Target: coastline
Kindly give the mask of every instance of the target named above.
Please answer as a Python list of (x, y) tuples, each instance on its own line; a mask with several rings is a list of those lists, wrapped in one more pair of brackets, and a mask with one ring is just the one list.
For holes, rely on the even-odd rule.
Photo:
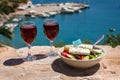
[[(20, 4), (18, 8), (17, 8), (15, 12), (11, 13), (8, 15), (2, 15), (1, 20), (2, 18), (2, 23), (1, 21), (0, 26), (5, 26), (5, 27), (10, 29), (10, 30), (12, 33), (17, 26), (18, 26), (18, 22), (22, 20), (23, 17), (24, 19), (24, 16), (29, 16), (33, 18), (35, 18), (37, 16), (43, 18), (54, 16), (58, 14), (66, 14), (73, 13), (79, 11), (77, 12), (82, 12), (82, 9), (84, 9), (88, 7), (89, 7), (89, 5), (80, 3), (67, 3), (69, 2), (65, 3), (59, 3), (43, 4), (32, 4), (31, 0), (30, 2), (29, 0), (27, 4)], [(12, 20), (12, 22), (8, 22), (11, 18)]]
[[(70, 43), (74, 40), (78, 39), (79, 37), (82, 40), (91, 40), (91, 42), (95, 42), (99, 35), (100, 36), (101, 34), (105, 34), (105, 36), (111, 27), (116, 29), (116, 31), (114, 32), (110, 32), (113, 34), (118, 34), (120, 30), (119, 23), (119, 15), (116, 15), (119, 13), (117, 4), (118, 6), (117, 1), (114, 5), (114, 7), (112, 4), (113, 2), (109, 4), (106, 4), (109, 2), (105, 1), (105, 3), (99, 3), (105, 0), (100, 1), (96, 0), (94, 1), (89, 1), (90, 7), (91, 8), (84, 9), (82, 13), (76, 12), (72, 14), (67, 14), (63, 15), (59, 14), (55, 16), (52, 17), (56, 19), (60, 22), (60, 27), (62, 27), (60, 31), (60, 33), (58, 37), (57, 37), (55, 41), (58, 42), (62, 41), (61, 40), (66, 43)], [(35, 42), (34, 41), (33, 45), (49, 45), (49, 44), (44, 36), (42, 36), (40, 35), (43, 34), (41, 30), (43, 20), (45, 19), (43, 18), (38, 17), (36, 18), (32, 18), (31, 20), (35, 21), (37, 24), (39, 31), (38, 35), (39, 35)], [(25, 46), (23, 42), (21, 41), (21, 37), (19, 37), (19, 27), (16, 27), (14, 34), (15, 38), (14, 38), (11, 40), (9, 40), (1, 36), (1, 40), (8, 42), (12, 46), (16, 48), (24, 47)], [(112, 14), (107, 14), (110, 13)], [(35, 1), (37, 0), (33, 0)], [(109, 0), (111, 1), (113, 0)], [(39, 37), (41, 36), (41, 38)], [(106, 7), (107, 6), (109, 7)], [(78, 34), (75, 34), (76, 33)], [(20, 45), (22, 46), (19, 46)]]
[[(65, 13), (69, 12), (68, 13), (73, 13), (80, 10), (85, 8), (90, 6), (87, 6), (89, 5), (78, 3), (58, 3), (60, 4), (54, 3), (50, 3), (52, 4), (33, 4), (35, 5), (31, 4), (30, 6), (26, 7), (25, 5), (19, 6), (19, 10), (18, 10), (14, 13), (12, 14), (15, 15), (31, 15), (43, 17), (49, 17), (53, 15), (60, 14), (62, 13), (62, 9), (66, 9), (66, 12)], [(71, 12), (70, 11), (71, 9)]]

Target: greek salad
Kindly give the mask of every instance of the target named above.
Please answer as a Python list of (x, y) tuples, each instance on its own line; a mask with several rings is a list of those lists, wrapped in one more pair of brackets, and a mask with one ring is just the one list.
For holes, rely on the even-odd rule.
[(103, 55), (103, 50), (102, 49), (94, 48), (93, 45), (87, 44), (82, 44), (82, 45), (75, 47), (72, 45), (66, 45), (63, 47), (63, 51), (61, 53), (62, 56), (66, 58), (68, 58), (74, 60), (89, 60), (98, 58)]

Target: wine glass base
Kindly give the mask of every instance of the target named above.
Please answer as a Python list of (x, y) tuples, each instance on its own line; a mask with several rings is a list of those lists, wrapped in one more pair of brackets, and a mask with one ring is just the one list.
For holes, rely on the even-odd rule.
[(59, 55), (57, 53), (49, 52), (51, 53), (47, 53), (46, 56), (51, 57), (55, 57)]
[(32, 61), (36, 60), (36, 56), (28, 56), (22, 60), (26, 61)]

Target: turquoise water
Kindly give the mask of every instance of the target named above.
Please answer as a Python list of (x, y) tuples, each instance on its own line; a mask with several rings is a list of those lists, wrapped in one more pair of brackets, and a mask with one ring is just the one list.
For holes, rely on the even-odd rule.
[[(77, 13), (77, 12), (73, 14), (66, 14), (64, 15), (60, 14), (53, 17), (58, 20), (60, 27), (59, 35), (56, 37), (55, 42), (61, 42), (70, 43), (74, 40), (78, 39), (79, 37), (82, 40), (92, 40), (90, 41), (95, 42), (101, 34), (107, 34), (110, 28), (114, 28), (117, 30), (112, 34), (116, 34), (120, 33), (120, 0), (88, 0), (88, 4), (90, 5), (90, 8), (84, 9), (82, 13)], [(43, 33), (43, 29), (42, 24), (43, 26), (43, 20), (45, 19), (41, 18), (38, 17), (34, 19), (31, 19), (36, 22), (37, 26), (37, 30), (38, 30), (37, 36), (35, 40), (32, 45), (49, 45), (49, 43), (47, 39), (46, 38)], [(20, 36), (19, 27), (19, 26), (15, 29), (14, 34), (14, 39), (12, 40), (7, 39), (2, 36), (0, 36), (0, 40), (3, 41), (5, 41), (12, 45), (14, 48), (18, 48), (26, 46)], [(41, 3), (49, 3), (51, 2), (56, 3), (64, 1), (65, 2), (81, 2), (82, 0), (48, 0), (41, 1), (39, 0), (32, 0), (34, 4)]]

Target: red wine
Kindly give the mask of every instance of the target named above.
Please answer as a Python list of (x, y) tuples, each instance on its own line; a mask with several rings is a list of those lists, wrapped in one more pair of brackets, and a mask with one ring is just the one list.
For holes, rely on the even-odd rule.
[(53, 40), (57, 35), (59, 31), (59, 27), (58, 23), (52, 22), (46, 22), (48, 23), (44, 23), (43, 27), (44, 25), (44, 32), (47, 37), (49, 40)]
[(37, 30), (35, 26), (22, 26), (20, 27), (21, 35), (23, 39), (27, 44), (31, 44), (35, 38), (37, 33)]

